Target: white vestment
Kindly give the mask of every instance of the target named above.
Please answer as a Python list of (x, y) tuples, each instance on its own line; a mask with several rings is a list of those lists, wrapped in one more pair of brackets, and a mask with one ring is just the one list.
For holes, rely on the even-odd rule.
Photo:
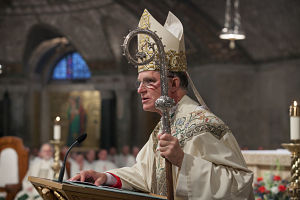
[(136, 162), (136, 161), (133, 155), (127, 154), (129, 155), (125, 155), (121, 154), (118, 157), (118, 161), (117, 163), (118, 167), (129, 167), (133, 166)]
[[(48, 160), (42, 159), (37, 157), (30, 162), (29, 168), (23, 180), (22, 185), (22, 190), (16, 195), (15, 199), (17, 199), (24, 195), (28, 194), (28, 199), (37, 199), (39, 195), (38, 193), (32, 184), (28, 181), (28, 177), (31, 176), (37, 177), (51, 179), (51, 181), (54, 177), (54, 172), (52, 168), (53, 163), (53, 159), (52, 158)], [(42, 199), (40, 196), (39, 199)]]
[(70, 164), (70, 177), (72, 177), (77, 176), (75, 175), (79, 173), (83, 170), (84, 165), (81, 170), (80, 168), (80, 165), (73, 159), (71, 159), (69, 160)]
[(108, 155), (107, 157), (107, 161), (108, 160), (112, 162), (116, 165), (119, 166), (117, 165), (118, 161), (118, 157), (119, 159), (118, 155)]
[[(247, 167), (237, 142), (228, 127), (217, 117), (212, 113), (203, 108), (187, 96), (184, 96), (180, 101), (175, 108), (175, 112), (171, 114), (171, 134), (178, 138), (181, 147), (184, 152), (184, 156), (181, 168), (174, 166), (172, 167), (175, 197), (175, 199), (201, 199), (205, 200), (214, 199), (243, 200), (250, 199), (254, 199), (252, 186), (253, 174)], [(110, 171), (121, 178), (123, 189), (138, 190), (162, 195), (166, 195), (166, 185), (165, 164), (164, 160), (157, 151), (158, 140), (157, 136), (161, 131), (161, 121), (153, 131), (148, 141), (138, 154), (137, 159), (137, 163), (132, 167), (127, 167)]]
[(96, 161), (91, 162), (91, 163), (86, 160), (85, 159), (83, 166), (83, 170), (95, 170), (95, 163)]
[(105, 172), (105, 171), (117, 168), (117, 166), (115, 164), (108, 160), (99, 160), (95, 161), (95, 170), (99, 172)]

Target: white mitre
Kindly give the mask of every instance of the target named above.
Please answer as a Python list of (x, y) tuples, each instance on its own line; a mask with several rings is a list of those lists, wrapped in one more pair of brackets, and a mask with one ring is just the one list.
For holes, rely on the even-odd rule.
[[(185, 53), (185, 47), (184, 40), (183, 27), (180, 21), (173, 13), (169, 12), (165, 23), (163, 27), (152, 15), (151, 15), (147, 9), (145, 9), (142, 15), (138, 27), (144, 29), (148, 29), (156, 33), (161, 39), (163, 44), (167, 59), (167, 66), (169, 71), (186, 72), (187, 70), (187, 65)], [(139, 35), (138, 36), (138, 48), (139, 52), (145, 52), (147, 56), (146, 58), (150, 58), (148, 54), (150, 54), (154, 51), (148, 47), (149, 40), (152, 44), (154, 40), (147, 35)], [(158, 67), (153, 61), (146, 65), (142, 65), (138, 66), (138, 72), (155, 70), (159, 70), (159, 65)]]
[[(167, 65), (168, 71), (179, 72), (185, 72), (187, 76), (192, 89), (198, 101), (204, 108), (208, 109), (208, 108), (196, 88), (187, 70), (187, 65), (185, 53), (185, 46), (184, 41), (183, 26), (180, 21), (173, 13), (169, 12), (164, 26), (162, 26), (157, 20), (156, 21), (146, 8), (141, 17), (139, 24), (139, 28), (146, 29), (150, 30), (154, 32), (161, 38), (164, 48), (167, 60)], [(153, 54), (153, 50), (148, 46), (149, 42), (154, 43), (153, 39), (149, 36), (141, 33), (138, 37), (138, 51), (146, 53), (145, 59), (149, 59), (152, 54)], [(138, 73), (145, 71), (152, 71), (159, 70), (159, 66), (153, 61), (146, 65), (138, 65)], [(158, 52), (155, 52), (156, 57), (157, 56)]]

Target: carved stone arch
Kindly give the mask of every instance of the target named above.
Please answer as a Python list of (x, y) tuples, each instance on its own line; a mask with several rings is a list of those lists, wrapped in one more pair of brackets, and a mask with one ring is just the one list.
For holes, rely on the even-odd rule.
[(28, 34), (24, 53), (23, 58), (24, 67), (27, 75), (30, 80), (35, 83), (44, 85), (48, 83), (50, 79), (52, 74), (53, 68), (56, 62), (65, 55), (72, 52), (77, 51), (74, 46), (66, 36), (54, 27), (46, 24), (39, 24), (32, 27)]
[[(55, 44), (53, 48), (48, 48), (48, 52), (45, 52), (47, 53), (43, 55), (49, 54), (51, 55), (46, 57), (48, 58), (45, 58), (41, 71), (40, 75), (41, 81), (42, 84), (45, 85), (49, 83), (51, 79), (52, 73), (57, 62), (63, 57), (67, 54), (73, 52), (77, 50), (68, 42), (66, 38), (56, 38), (58, 39), (62, 39), (59, 41), (55, 41), (53, 42), (57, 42), (56, 45)], [(49, 44), (54, 41), (48, 41), (49, 42), (48, 47), (52, 46)], [(41, 59), (43, 58), (41, 57), (40, 57)], [(36, 65), (37, 67), (39, 66), (37, 65)]]
[(27, 38), (24, 50), (23, 57), (23, 62), (24, 70), (27, 74), (31, 74), (35, 69), (28, 65), (29, 60), (34, 56), (33, 53), (35, 50), (42, 42), (56, 38), (60, 38), (64, 36), (63, 35), (59, 30), (52, 26), (47, 24), (37, 24), (33, 26), (32, 26), (30, 30), (28, 31)]
[(38, 80), (42, 83), (44, 84), (48, 82), (50, 77), (52, 73), (54, 63), (61, 57), (67, 53), (75, 50), (65, 37), (58, 37), (60, 38), (56, 38), (44, 41), (39, 44), (32, 53), (28, 61), (29, 72), (29, 77), (32, 79)]

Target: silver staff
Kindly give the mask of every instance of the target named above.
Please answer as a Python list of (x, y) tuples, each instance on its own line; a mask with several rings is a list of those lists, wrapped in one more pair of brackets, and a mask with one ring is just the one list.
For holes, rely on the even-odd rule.
[[(145, 29), (137, 28), (129, 33), (125, 38), (123, 45), (122, 44), (124, 54), (127, 58), (129, 62), (136, 66), (141, 65), (145, 65), (153, 61), (160, 66), (161, 93), (161, 96), (156, 100), (155, 104), (156, 108), (162, 112), (162, 127), (163, 133), (171, 133), (169, 114), (169, 109), (175, 104), (173, 99), (168, 96), (168, 84), (167, 80), (168, 76), (168, 72), (166, 64), (166, 58), (163, 44), (161, 40), (155, 32)], [(145, 59), (147, 56), (146, 52), (139, 52), (135, 55), (136, 59), (131, 55), (129, 49), (129, 45), (131, 41), (134, 37), (139, 34), (144, 34), (149, 36), (153, 39), (154, 43), (150, 43), (150, 39), (147, 45), (153, 50), (152, 56), (151, 54), (149, 59)], [(166, 171), (167, 183), (167, 194), (168, 200), (173, 200), (174, 198), (173, 186), (172, 169), (172, 164), (165, 158)], [(156, 54), (155, 47), (157, 47), (157, 56)]]

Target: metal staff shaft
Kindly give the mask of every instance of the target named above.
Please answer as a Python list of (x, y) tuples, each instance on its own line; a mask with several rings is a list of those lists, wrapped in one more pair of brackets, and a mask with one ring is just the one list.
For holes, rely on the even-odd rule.
[[(129, 33), (125, 38), (124, 42), (122, 46), (123, 46), (124, 53), (128, 60), (130, 62), (135, 65), (145, 65), (153, 61), (156, 56), (158, 56), (158, 58), (160, 69), (161, 91), (161, 97), (156, 100), (155, 104), (156, 108), (160, 110), (162, 114), (162, 127), (163, 133), (171, 134), (169, 109), (173, 106), (174, 102), (168, 95), (168, 84), (167, 80), (168, 76), (168, 72), (166, 64), (166, 58), (163, 44), (161, 40), (156, 33), (147, 29), (143, 29), (137, 28)], [(139, 34), (149, 35), (154, 41), (158, 51), (158, 55), (155, 54), (154, 44), (148, 44), (153, 50), (153, 55), (147, 60), (139, 62), (139, 61), (134, 59), (131, 55), (129, 51), (129, 44), (133, 37)], [(165, 158), (165, 165), (167, 181), (167, 196), (168, 200), (174, 200), (173, 182), (172, 169), (172, 164)], [(146, 56), (144, 52), (138, 52), (141, 54), (140, 56), (145, 58)]]

